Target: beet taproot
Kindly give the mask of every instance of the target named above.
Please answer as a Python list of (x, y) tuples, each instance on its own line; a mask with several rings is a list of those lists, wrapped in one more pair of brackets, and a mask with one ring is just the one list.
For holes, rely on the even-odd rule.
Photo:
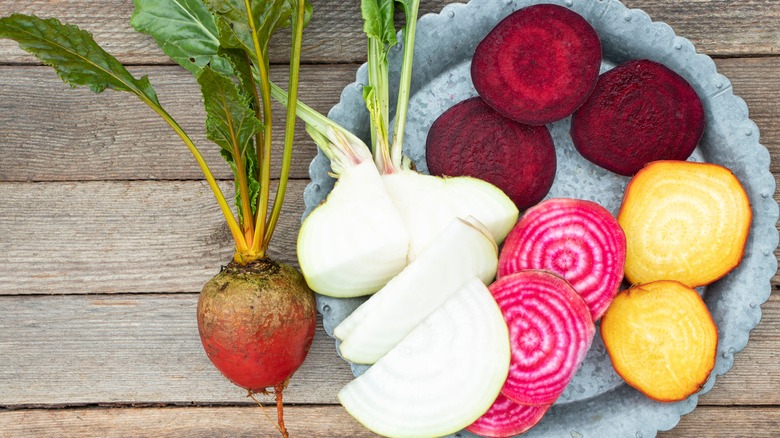
[(426, 158), (430, 174), (441, 176), (471, 176), (488, 182), (501, 189), (521, 211), (541, 201), (549, 191), (554, 181), (556, 172), (556, 155), (552, 138), (546, 126), (530, 126), (508, 119), (493, 109), (477, 96), (458, 103), (438, 117), (429, 130), (426, 145)]
[(499, 259), (498, 277), (527, 269), (539, 269), (553, 271), (564, 277), (587, 303), (594, 321), (601, 317), (618, 291), (623, 278), (626, 255), (626, 237), (618, 222), (607, 209), (592, 201), (566, 198), (552, 198), (544, 201), (526, 211), (505, 240)]
[(283, 391), (294, 372), (300, 367), (307, 355), (313, 339), (316, 325), (316, 306), (313, 292), (308, 288), (302, 275), (292, 267), (261, 258), (244, 266), (232, 262), (221, 272), (206, 283), (199, 297), (197, 309), (198, 328), (202, 344), (207, 355), (218, 370), (234, 384), (248, 390), (249, 394), (269, 392), (270, 387), (276, 396), (279, 426), (285, 436), (282, 409)]
[(540, 4), (527, 7), (514, 12), (497, 24), (477, 46), (471, 63), (471, 76), (476, 90), (488, 104), (504, 115), (514, 120), (531, 125), (541, 125), (562, 119), (570, 115), (583, 104), (593, 89), (598, 77), (602, 57), (601, 42), (594, 28), (580, 15), (564, 7), (550, 4)]
[(654, 400), (668, 402), (682, 400), (700, 389), (709, 377), (715, 364), (718, 339), (718, 330), (704, 302), (695, 290), (675, 281), (662, 280), (633, 287), (618, 294), (602, 319), (600, 329), (603, 340), (615, 370), (627, 383)]
[(571, 136), (576, 149), (583, 157), (597, 165), (620, 175), (629, 176), (633, 175), (650, 162), (660, 160), (685, 160), (692, 154), (703, 134), (705, 126), (705, 116), (702, 103), (696, 92), (684, 78), (662, 64), (644, 59), (627, 61), (600, 76), (593, 92), (584, 104), (574, 113), (571, 123)]
[(640, 284), (658, 280), (675, 280), (692, 287), (706, 285), (724, 276), (739, 264), (743, 257), (752, 219), (752, 210), (745, 190), (730, 170), (717, 164), (680, 161), (660, 161), (651, 163), (635, 175), (626, 188), (618, 220), (626, 235), (627, 246), (625, 275), (631, 284)]
[(562, 393), (575, 374), (591, 345), (595, 332), (595, 328), (587, 304), (564, 278), (551, 272), (538, 270), (525, 270), (499, 278), (489, 288), (500, 308), (509, 328), (511, 355), (510, 370), (501, 392), (515, 402), (530, 405), (547, 405), (553, 403)]
[(498, 438), (510, 437), (527, 432), (541, 420), (552, 405), (545, 405), (539, 406), (525, 405), (514, 402), (503, 394), (499, 395), (487, 412), (466, 428), (470, 432), (483, 437)]

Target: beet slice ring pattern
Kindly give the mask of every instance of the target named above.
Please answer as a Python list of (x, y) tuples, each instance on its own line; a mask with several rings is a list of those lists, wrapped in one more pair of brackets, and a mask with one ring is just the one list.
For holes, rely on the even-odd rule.
[(695, 91), (686, 80), (672, 70), (657, 62), (642, 59), (629, 61), (601, 75), (592, 94), (572, 118), (571, 133), (573, 143), (582, 156), (595, 164), (620, 175), (631, 176), (653, 160), (686, 160), (692, 153), (704, 133), (705, 121), (703, 105)]
[(562, 393), (576, 372), (591, 345), (595, 331), (588, 307), (584, 301), (564, 278), (548, 271), (528, 270), (501, 277), (489, 287), (503, 314), (509, 328), (511, 355), (509, 374), (501, 392), (517, 403), (538, 406), (552, 404)]
[(496, 400), (486, 413), (465, 429), (470, 432), (485, 437), (508, 437), (521, 434), (529, 430), (539, 422), (552, 405), (533, 406), (520, 404), (513, 401), (500, 393)]
[(564, 7), (550, 4), (540, 4), (521, 9), (511, 14), (499, 23), (479, 44), (475, 50), (471, 66), (471, 76), (476, 90), (487, 103), (501, 113), (514, 120), (531, 125), (541, 125), (565, 118), (583, 104), (594, 88), (599, 72), (602, 57), (601, 42), (595, 30), (582, 16)]
[(430, 174), (441, 176), (471, 176), (488, 182), (503, 190), (521, 211), (543, 200), (554, 182), (556, 171), (556, 154), (553, 140), (546, 126), (528, 126), (505, 117), (490, 107), (479, 96), (460, 102), (439, 116), (429, 130), (426, 145), (426, 159)]
[(626, 255), (626, 237), (617, 220), (603, 207), (591, 201), (563, 198), (555, 198), (544, 201), (527, 211), (506, 238), (499, 259), (498, 278), (525, 269), (539, 269), (552, 271), (562, 275), (583, 298), (587, 303), (594, 321), (601, 317), (618, 291), (623, 278)]

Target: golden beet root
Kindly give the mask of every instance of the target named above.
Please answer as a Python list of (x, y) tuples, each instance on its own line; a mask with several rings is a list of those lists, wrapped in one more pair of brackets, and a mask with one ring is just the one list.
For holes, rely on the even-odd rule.
[(652, 399), (659, 401), (679, 401), (698, 391), (707, 380), (715, 364), (718, 335), (717, 328), (704, 302), (695, 290), (675, 281), (657, 281), (621, 291), (616, 297), (601, 321), (601, 334), (615, 370), (627, 383)]
[(627, 248), (625, 276), (634, 285), (659, 280), (675, 280), (692, 287), (706, 285), (722, 277), (738, 265), (742, 258), (751, 222), (752, 214), (747, 194), (737, 179), (729, 169), (715, 164), (678, 161), (658, 161), (650, 164), (637, 173), (626, 189), (618, 220), (626, 235)]

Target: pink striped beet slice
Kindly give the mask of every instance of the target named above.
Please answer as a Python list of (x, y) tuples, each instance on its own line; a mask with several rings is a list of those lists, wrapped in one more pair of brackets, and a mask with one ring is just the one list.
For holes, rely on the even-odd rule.
[(617, 293), (623, 278), (626, 255), (626, 240), (624, 232), (617, 221), (608, 210), (594, 202), (584, 200), (564, 198), (554, 198), (546, 200), (527, 210), (512, 230), (504, 242), (499, 259), (498, 273), (500, 277), (525, 269), (540, 269), (555, 272), (563, 276), (584, 299), (588, 305), (594, 322), (602, 316)]
[(574, 375), (591, 345), (595, 332), (595, 327), (586, 303), (563, 277), (550, 272), (538, 270), (527, 270), (501, 277), (489, 287), (504, 316), (509, 329), (511, 357), (509, 374), (501, 392), (516, 403), (539, 406), (551, 404), (559, 397)]

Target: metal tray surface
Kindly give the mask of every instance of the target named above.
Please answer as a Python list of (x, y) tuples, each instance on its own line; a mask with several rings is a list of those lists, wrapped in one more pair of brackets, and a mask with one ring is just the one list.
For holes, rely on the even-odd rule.
[[(617, 0), (472, 0), (466, 4), (449, 4), (440, 13), (424, 15), (418, 22), (410, 103), (404, 149), (420, 171), (426, 172), (425, 143), (429, 127), (441, 113), (463, 99), (476, 95), (468, 71), (475, 46), (503, 18), (515, 10), (537, 3), (553, 3), (570, 8), (586, 18), (600, 35), (603, 49), (602, 72), (629, 59), (644, 58), (663, 63), (687, 79), (702, 99), (706, 113), (706, 130), (692, 160), (718, 163), (731, 169), (746, 189), (753, 209), (753, 220), (744, 258), (740, 266), (725, 277), (701, 291), (719, 330), (718, 354), (714, 371), (701, 391), (681, 402), (661, 403), (650, 400), (623, 382), (613, 369), (599, 335), (578, 372), (562, 396), (539, 424), (522, 436), (533, 437), (650, 437), (674, 427), (682, 416), (695, 408), (699, 395), (711, 390), (717, 376), (726, 373), (733, 365), (734, 355), (746, 346), (749, 333), (760, 321), (762, 305), (771, 293), (770, 281), (778, 268), (774, 252), (778, 244), (778, 204), (774, 201), (775, 181), (769, 170), (770, 153), (759, 142), (759, 129), (749, 118), (747, 106), (741, 98), (734, 95), (729, 80), (718, 73), (712, 58), (696, 52), (690, 41), (675, 34), (668, 24), (653, 21), (641, 10), (628, 8)], [(570, 197), (592, 200), (617, 213), (628, 178), (613, 174), (584, 160), (572, 146), (567, 119), (548, 125), (556, 145), (558, 166), (555, 183), (547, 197)], [(343, 90), (340, 101), (329, 113), (329, 117), (366, 141), (370, 138), (368, 114), (362, 96), (362, 87), (367, 81), (367, 68), (365, 64), (357, 72), (356, 81)], [(330, 162), (320, 151), (310, 166), (311, 182), (304, 191), (305, 216), (327, 196), (336, 181), (329, 176)], [(367, 298), (338, 299), (317, 295), (318, 306), (327, 334)], [(402, 49), (399, 44), (390, 53), (391, 97), (396, 95)], [(351, 364), (356, 376), (367, 367)], [(474, 437), (464, 430), (454, 437)]]

